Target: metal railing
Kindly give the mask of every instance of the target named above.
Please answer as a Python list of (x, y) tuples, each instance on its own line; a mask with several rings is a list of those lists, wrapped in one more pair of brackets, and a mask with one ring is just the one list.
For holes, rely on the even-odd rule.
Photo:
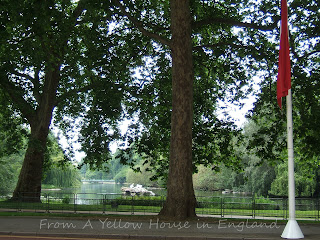
[[(75, 193), (42, 193), (40, 198), (31, 198), (32, 194), (25, 193), (21, 193), (17, 199), (11, 201), (10, 197), (0, 197), (0, 211), (35, 212), (58, 213), (83, 213), (106, 214), (117, 214), (121, 212), (125, 213), (141, 215), (142, 214), (158, 214), (163, 205), (165, 200), (165, 196), (126, 196), (122, 194)], [(265, 198), (253, 197), (223, 196), (204, 197), (198, 196), (197, 201), (196, 213), (199, 215), (221, 217), (237, 218), (241, 217), (252, 218), (288, 219), (288, 202), (286, 198)], [(296, 219), (306, 219), (319, 221), (320, 209), (320, 199), (310, 198), (296, 198)]]
[[(289, 216), (288, 209), (288, 198), (276, 198), (248, 197), (222, 196), (224, 197), (198, 197), (197, 200), (198, 204), (197, 213), (205, 215), (213, 215), (223, 217), (242, 217), (280, 219), (286, 220)], [(312, 220), (319, 221), (320, 207), (320, 198), (296, 198), (296, 218), (299, 219)]]

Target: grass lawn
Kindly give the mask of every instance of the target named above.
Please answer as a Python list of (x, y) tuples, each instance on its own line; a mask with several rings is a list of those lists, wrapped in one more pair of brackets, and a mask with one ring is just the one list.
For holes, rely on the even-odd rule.
[[(73, 213), (81, 214), (81, 212), (93, 213), (116, 212), (128, 212), (129, 214), (138, 212), (147, 213), (147, 212), (154, 213), (158, 213), (161, 209), (162, 205), (162, 201), (156, 200), (151, 200), (147, 199), (143, 200), (121, 199), (107, 200), (96, 199), (89, 204), (73, 204), (73, 199), (69, 199), (67, 202), (62, 199), (58, 200), (43, 201), (42, 203), (33, 203), (13, 202), (2, 199), (0, 202), (0, 210), (1, 214), (5, 214), (6, 209), (11, 209), (10, 212), (17, 212), (27, 210), (31, 214), (30, 212), (45, 212), (60, 213), (69, 212)], [(258, 209), (253, 210), (251, 204), (235, 205), (233, 209), (230, 204), (226, 205), (221, 208), (221, 204), (209, 204), (196, 208), (196, 214), (213, 215), (224, 217), (227, 216), (244, 216), (260, 218), (261, 217), (270, 217), (284, 219), (288, 218), (287, 211), (282, 209)], [(319, 220), (319, 212), (316, 210), (305, 210), (307, 211), (296, 210), (296, 217), (299, 219)], [(270, 206), (266, 207), (270, 208)]]

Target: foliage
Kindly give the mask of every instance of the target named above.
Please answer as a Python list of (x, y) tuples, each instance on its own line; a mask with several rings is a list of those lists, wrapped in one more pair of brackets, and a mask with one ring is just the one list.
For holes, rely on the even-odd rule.
[(65, 204), (70, 204), (71, 200), (70, 197), (66, 196), (62, 199), (62, 203)]
[(55, 166), (54, 166), (48, 171), (47, 172), (46, 176), (43, 180), (42, 183), (46, 184), (50, 184), (55, 186), (58, 187), (72, 187), (79, 186), (81, 182), (81, 178), (78, 169), (71, 165), (70, 165), (63, 168)]
[[(0, 9), (1, 16), (0, 21), (1, 46), (0, 51), (0, 126), (7, 131), (0, 131), (0, 137), (4, 140), (0, 147), (0, 157), (19, 151), (23, 143), (21, 123), (37, 126), (44, 113), (53, 110), (55, 123), (70, 140), (76, 127), (80, 133), (79, 141), (87, 155), (84, 163), (93, 168), (109, 168), (114, 178), (121, 172), (120, 168), (112, 169), (104, 163), (112, 158), (108, 150), (110, 141), (119, 137), (117, 122), (122, 118), (138, 118), (130, 127), (125, 137), (132, 148), (128, 149), (125, 157), (131, 166), (137, 164), (136, 159), (127, 156), (139, 153), (144, 159), (143, 164), (153, 169), (156, 178), (167, 177), (169, 157), (172, 104), (171, 68), (172, 64), (170, 40), (172, 36), (169, 1), (163, 1), (63, 1), (15, 1), (1, 0)], [(212, 167), (216, 171), (223, 165), (243, 172), (239, 175), (224, 169), (219, 174), (223, 182), (216, 182), (216, 187), (234, 187), (246, 189), (250, 185), (250, 189), (265, 194), (275, 175), (273, 164), (278, 164), (285, 159), (285, 118), (272, 99), (275, 94), (275, 81), (277, 59), (279, 4), (274, 1), (197, 1), (191, 1), (194, 86), (193, 149), (194, 173), (198, 164)], [(319, 23), (317, 1), (292, 0), (290, 4), (289, 13), (293, 84), (295, 140), (298, 168), (314, 172), (316, 177), (309, 182), (319, 184), (319, 105)], [(240, 133), (228, 118), (220, 120), (218, 102), (226, 103), (231, 102), (241, 105), (239, 101), (252, 91), (252, 77), (256, 75), (262, 75), (261, 92), (251, 114), (251, 129), (245, 129), (248, 141), (243, 143), (247, 149), (238, 149)], [(54, 68), (57, 72), (59, 81), (54, 92), (49, 94), (47, 90)], [(42, 107), (48, 99), (53, 108), (44, 112)], [(127, 4), (125, 11), (117, 3)], [(206, 181), (198, 177), (201, 186)], [(263, 182), (267, 182), (266, 187), (262, 189)], [(250, 184), (244, 187), (244, 180)], [(298, 182), (305, 182), (304, 177)], [(134, 72), (140, 73), (132, 76)]]
[(261, 142), (266, 144), (271, 141), (269, 132), (263, 133), (263, 128), (269, 121), (265, 119), (259, 119), (258, 123), (251, 120), (247, 122), (244, 126), (240, 137), (234, 139), (235, 150), (234, 154), (239, 156), (237, 157), (241, 159), (241, 168), (236, 170), (222, 164), (214, 167), (220, 171), (215, 173), (209, 167), (205, 168), (205, 172), (200, 172), (199, 176), (195, 180), (195, 187), (199, 187), (199, 180), (206, 184), (202, 188), (209, 186), (213, 189), (230, 189), (237, 192), (244, 192), (257, 194), (259, 196), (267, 196), (271, 186), (271, 184), (275, 178), (275, 166), (271, 164), (277, 160), (269, 161), (263, 161), (262, 157), (264, 152), (275, 156), (279, 155), (278, 149), (267, 149), (266, 146), (255, 147), (257, 146), (251, 143), (259, 136)]
[(244, 184), (242, 188), (243, 191), (248, 192), (256, 193), (259, 196), (268, 196), (271, 185), (273, 182), (276, 176), (275, 175), (275, 168), (267, 163), (263, 163), (263, 164), (256, 166), (252, 165), (248, 167), (245, 171), (243, 178), (244, 178)]
[[(302, 169), (298, 167), (295, 172), (295, 178), (296, 196), (299, 197), (309, 197), (313, 196), (315, 191), (316, 191), (316, 185), (315, 178), (313, 177), (311, 178), (305, 175), (305, 171)], [(273, 182), (270, 189), (269, 193), (273, 195), (280, 196), (287, 196), (288, 194), (288, 166), (286, 162), (283, 163), (278, 165), (277, 170), (277, 176), (275, 180)]]
[(198, 168), (198, 172), (193, 175), (193, 184), (195, 189), (198, 189), (210, 191), (216, 190), (218, 189), (217, 184), (217, 178), (218, 178), (213, 170), (209, 167), (205, 167), (202, 165), (201, 164)]
[(47, 140), (45, 156), (44, 161), (44, 166), (43, 179), (45, 178), (47, 173), (50, 169), (55, 167), (59, 167), (63, 168), (64, 166), (68, 165), (67, 157), (64, 151), (61, 147), (58, 142), (58, 139), (51, 133), (48, 134)]
[(87, 169), (87, 170), (84, 176), (82, 176), (86, 179), (94, 179), (98, 180), (107, 179), (113, 179), (111, 178), (110, 178), (110, 174), (108, 172), (101, 170), (95, 170)]
[[(298, 194), (303, 195), (312, 195), (314, 182), (318, 182), (317, 178), (319, 166), (319, 133), (318, 122), (320, 113), (319, 102), (319, 63), (320, 57), (319, 42), (320, 34), (318, 26), (320, 24), (317, 10), (317, 1), (308, 1), (308, 3), (299, 0), (289, 1), (289, 19), (291, 62), (292, 72), (293, 116), (294, 144), (295, 160), (298, 171), (297, 184), (302, 188), (307, 188), (303, 190), (298, 190)], [(249, 149), (259, 149), (258, 155), (265, 161), (273, 162), (278, 164), (287, 160), (286, 145), (286, 132), (285, 121), (286, 117), (285, 110), (280, 111), (275, 101), (276, 91), (276, 84), (274, 84), (277, 74), (277, 69), (274, 65), (273, 57), (270, 52), (270, 57), (266, 63), (267, 69), (263, 74), (267, 77), (261, 82), (261, 90), (254, 108), (251, 114), (251, 118), (260, 128), (255, 135), (252, 135), (250, 142)], [(277, 168), (276, 172), (278, 172), (276, 181), (273, 185), (272, 192), (282, 195), (287, 194), (283, 184), (287, 184)], [(298, 173), (303, 169), (306, 169), (305, 173), (310, 173), (314, 174), (313, 180), (308, 175), (304, 179), (302, 172)], [(299, 174), (303, 176), (301, 180)]]
[(13, 107), (8, 100), (5, 95), (4, 91), (0, 88), (0, 137), (1, 141), (0, 148), (0, 157), (7, 156), (11, 154), (19, 153), (25, 146), (25, 139), (27, 135), (27, 131), (23, 126), (23, 121), (15, 112)]
[[(108, 148), (109, 142), (118, 136), (116, 129), (116, 122), (120, 117), (122, 108), (121, 103), (124, 96), (125, 87), (124, 83), (130, 78), (130, 69), (135, 63), (135, 50), (127, 50), (126, 41), (122, 40), (124, 44), (119, 44), (119, 36), (116, 27), (114, 32), (110, 32), (114, 19), (110, 13), (108, 1), (36, 1), (27, 1), (19, 0), (14, 3), (6, 0), (1, 0), (0, 9), (1, 14), (0, 23), (1, 38), (0, 59), (0, 69), (1, 79), (0, 83), (1, 99), (6, 99), (10, 108), (10, 118), (16, 118), (29, 125), (32, 139), (31, 144), (35, 140), (42, 147), (37, 147), (38, 154), (31, 150), (32, 144), (28, 145), (30, 149), (27, 160), (38, 162), (31, 164), (25, 164), (22, 172), (32, 174), (22, 174), (15, 192), (22, 191), (37, 191), (40, 187), (43, 158), (47, 136), (52, 118), (68, 139), (73, 139), (72, 133), (77, 126), (80, 131), (79, 140), (87, 156), (85, 160), (92, 167), (100, 167), (102, 163), (110, 158)], [(35, 164), (39, 164), (40, 168), (29, 168)], [(117, 28), (122, 28), (120, 23)]]
[(0, 188), (0, 195), (8, 194), (13, 191), (14, 188), (16, 183), (21, 166), (23, 160), (24, 150), (20, 150), (20, 152), (13, 154), (11, 154), (0, 157), (0, 166), (1, 164), (0, 173), (0, 183), (1, 181)]
[(121, 163), (121, 159), (118, 157), (119, 150), (117, 150), (112, 156), (112, 157), (108, 162), (103, 164), (100, 169), (90, 169), (87, 164), (79, 164), (81, 165), (81, 169), (80, 170), (83, 178), (88, 179), (113, 179), (118, 183), (122, 183), (126, 182), (126, 177), (127, 171), (129, 167)]
[(127, 182), (126, 176), (127, 177), (128, 168), (122, 168), (122, 170), (115, 175), (114, 179), (116, 183), (118, 183), (123, 184), (123, 183)]
[(219, 166), (220, 170), (219, 172), (214, 171), (209, 167), (199, 166), (199, 172), (194, 175), (194, 185), (195, 189), (208, 190), (208, 191), (229, 189), (238, 192), (253, 193), (259, 196), (268, 196), (271, 185), (276, 177), (275, 172), (275, 166), (269, 166), (266, 162), (261, 165), (255, 165), (254, 162), (249, 162), (249, 165), (245, 166), (243, 171), (239, 172), (235, 171), (234, 170), (223, 165)]
[(47, 150), (45, 156), (44, 171), (42, 183), (44, 184), (53, 185), (57, 187), (72, 187), (77, 186), (81, 183), (81, 178), (79, 170), (69, 162), (65, 160), (66, 156), (62, 149), (59, 145), (56, 138), (51, 134), (48, 137)]
[(143, 160), (139, 162), (138, 161), (136, 166), (139, 170), (140, 171), (135, 171), (131, 169), (130, 169), (127, 171), (126, 180), (127, 183), (131, 183), (140, 184), (144, 186), (159, 186), (159, 181), (153, 181), (151, 180), (154, 175), (154, 174), (151, 169), (149, 164), (142, 165)]
[(27, 131), (23, 126), (23, 121), (19, 116), (14, 113), (14, 108), (6, 98), (4, 93), (0, 88), (0, 140), (1, 138), (0, 147), (0, 163), (1, 167), (0, 172), (0, 194), (7, 194), (14, 189), (19, 173), (23, 159), (23, 156), (25, 152)]
[[(222, 161), (227, 165), (236, 167), (239, 160), (233, 153), (232, 139), (237, 132), (231, 121), (222, 121), (218, 119), (218, 100), (235, 102), (244, 97), (251, 89), (250, 80), (264, 58), (256, 53), (265, 54), (266, 49), (274, 47), (266, 40), (267, 33), (257, 30), (261, 22), (261, 29), (268, 29), (269, 21), (263, 23), (263, 17), (257, 17), (257, 22), (253, 24), (243, 24), (244, 28), (236, 28), (232, 25), (241, 24), (241, 20), (247, 18), (246, 14), (255, 15), (255, 12), (246, 12), (243, 3), (238, 2), (231, 5), (227, 4), (213, 4), (205, 2), (192, 1), (191, 10), (194, 19), (193, 30), (194, 83), (194, 107), (193, 148), (194, 170), (198, 164), (215, 165)], [(139, 121), (134, 123), (129, 129), (127, 136), (129, 144), (136, 143), (132, 145), (140, 154), (144, 153), (151, 165), (156, 171), (156, 177), (167, 175), (169, 153), (171, 108), (171, 64), (169, 56), (170, 52), (163, 39), (168, 37), (170, 22), (167, 3), (161, 2), (156, 4), (140, 1), (141, 7), (128, 5), (129, 12), (127, 16), (137, 28), (141, 29), (132, 18), (144, 22), (144, 26), (148, 26), (147, 34), (142, 30), (142, 34), (154, 37), (153, 49), (147, 49), (151, 52), (145, 60), (145, 65), (138, 68), (140, 75), (136, 77), (135, 88), (126, 105), (128, 113), (137, 117)], [(140, 9), (146, 9), (149, 18), (145, 18)], [(256, 9), (265, 7), (257, 3)], [(157, 32), (152, 32), (157, 25)], [(225, 18), (229, 20), (224, 22), (221, 18)], [(252, 71), (247, 71), (248, 67)]]
[[(241, 143), (237, 149), (235, 154), (240, 154), (242, 161), (241, 163), (242, 171), (235, 171), (223, 165), (219, 165), (215, 167), (221, 170), (215, 173), (210, 167), (205, 168), (204, 166), (199, 166), (199, 173), (194, 175), (194, 187), (203, 189), (210, 188), (215, 190), (220, 189), (230, 189), (235, 191), (248, 192), (261, 196), (267, 197), (268, 195), (279, 196), (287, 196), (288, 181), (287, 152), (283, 149), (285, 140), (284, 132), (273, 132), (267, 131), (274, 123), (276, 114), (269, 112), (269, 114), (261, 114), (260, 118), (255, 118), (246, 123), (242, 132), (242, 138), (238, 139)], [(296, 196), (303, 197), (318, 196), (319, 192), (318, 188), (319, 170), (319, 158), (315, 156), (311, 159), (303, 155), (299, 151), (300, 149), (298, 144), (295, 156), (295, 168)], [(269, 111), (268, 107), (262, 111)]]
[[(80, 184), (80, 177), (77, 171), (74, 166), (65, 163), (65, 156), (62, 150), (58, 144), (56, 139), (53, 135), (49, 135), (46, 153), (45, 156), (45, 171), (43, 177), (43, 183), (46, 184), (53, 185), (56, 187), (67, 187), (74, 186)], [(13, 190), (18, 178), (19, 172), (21, 168), (26, 147), (24, 143), (26, 138), (24, 134), (22, 135), (17, 135), (17, 137), (22, 137), (20, 146), (18, 142), (17, 145), (15, 145), (22, 148), (18, 151), (20, 152), (14, 153), (18, 150), (11, 151), (13, 150), (8, 151), (0, 158), (0, 162), (2, 166), (0, 173), (0, 179), (2, 183), (6, 183), (1, 185), (0, 190), (0, 194), (7, 194)], [(6, 135), (9, 137), (14, 137), (20, 132), (19, 126), (15, 131), (10, 133), (14, 135)], [(0, 131), (0, 135), (1, 133), (4, 131)]]

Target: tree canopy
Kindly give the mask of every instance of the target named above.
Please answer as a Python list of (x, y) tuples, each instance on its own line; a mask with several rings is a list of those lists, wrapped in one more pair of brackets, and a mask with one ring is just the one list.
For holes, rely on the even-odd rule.
[[(294, 144), (297, 157), (304, 156), (303, 162), (308, 163), (309, 161), (313, 162), (313, 167), (315, 157), (318, 158), (319, 154), (318, 143), (319, 145), (319, 134), (317, 124), (320, 112), (319, 105), (319, 72), (320, 46), (319, 42), (320, 34), (318, 27), (320, 23), (318, 18), (319, 14), (316, 1), (310, 1), (307, 3), (300, 1), (291, 1), (289, 7), (289, 23), (292, 78), (293, 106), (293, 112)], [(284, 149), (286, 144), (285, 135), (285, 111), (281, 112), (274, 100), (276, 92), (276, 85), (274, 84), (277, 68), (271, 60), (268, 64), (268, 71), (265, 72), (265, 77), (261, 83), (261, 92), (250, 115), (253, 120), (261, 127), (252, 142), (251, 147), (259, 146), (264, 152), (260, 152), (269, 160), (281, 159), (280, 155), (274, 156), (274, 149)]]
[[(29, 144), (15, 193), (22, 192), (39, 192), (46, 144), (46, 140), (53, 115), (56, 126), (68, 133), (72, 132), (76, 119), (80, 117), (81, 137), (82, 148), (87, 152), (87, 161), (93, 166), (100, 166), (102, 161), (108, 157), (108, 144), (118, 132), (112, 130), (114, 123), (121, 115), (121, 101), (124, 96), (124, 82), (130, 77), (130, 69), (135, 63), (134, 54), (126, 49), (126, 42), (122, 40), (124, 44), (120, 44), (117, 30), (112, 33), (108, 30), (112, 21), (112, 14), (109, 14), (109, 2), (95, 1), (47, 1), (43, 2), (33, 1), (18, 1), (14, 3), (4, 0), (1, 3), (1, 49), (0, 56), (1, 92), (9, 101), (12, 115), (17, 114), (30, 126)], [(31, 165), (39, 165), (38, 169), (32, 168)], [(26, 182), (32, 183), (33, 187), (25, 185)]]

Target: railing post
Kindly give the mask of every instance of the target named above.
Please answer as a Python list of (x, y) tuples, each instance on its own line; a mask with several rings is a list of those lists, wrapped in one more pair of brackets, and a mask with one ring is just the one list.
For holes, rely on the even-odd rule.
[(220, 204), (221, 212), (221, 218), (225, 217), (224, 216), (224, 208), (223, 204), (224, 206), (223, 201), (223, 197), (220, 197), (220, 201), (221, 205)]
[(18, 196), (17, 207), (17, 211), (20, 212), (21, 212), (22, 197), (21, 195), (23, 194), (20, 192), (18, 192)]
[(25, 197), (24, 196), (24, 192), (20, 192), (19, 198), (19, 202), (18, 206), (19, 210), (17, 211), (22, 212), (23, 204)]
[(103, 200), (102, 204), (103, 202), (103, 214), (105, 214), (106, 208), (106, 194), (101, 195), (103, 196), (102, 202)]
[(50, 211), (50, 207), (49, 203), (50, 199), (49, 201), (50, 197), (49, 199), (49, 193), (46, 193), (46, 200), (47, 204), (45, 205), (47, 205), (47, 209), (46, 212), (49, 213)]
[(134, 196), (132, 196), (131, 207), (131, 214), (134, 215)]
[(255, 205), (256, 207), (255, 200), (255, 195), (253, 195), (252, 200), (252, 216), (254, 220), (255, 218)]
[(318, 217), (318, 221), (319, 221), (320, 207), (319, 203), (320, 199), (320, 198), (317, 198), (317, 203)]
[(285, 198), (283, 198), (283, 206), (284, 212), (283, 216), (284, 214), (284, 219), (287, 219), (288, 212), (287, 205), (287, 199)]
[(76, 202), (77, 198), (77, 194), (76, 193), (72, 195), (75, 195), (73, 196), (74, 200), (74, 213), (78, 212), (77, 211), (77, 207)]

